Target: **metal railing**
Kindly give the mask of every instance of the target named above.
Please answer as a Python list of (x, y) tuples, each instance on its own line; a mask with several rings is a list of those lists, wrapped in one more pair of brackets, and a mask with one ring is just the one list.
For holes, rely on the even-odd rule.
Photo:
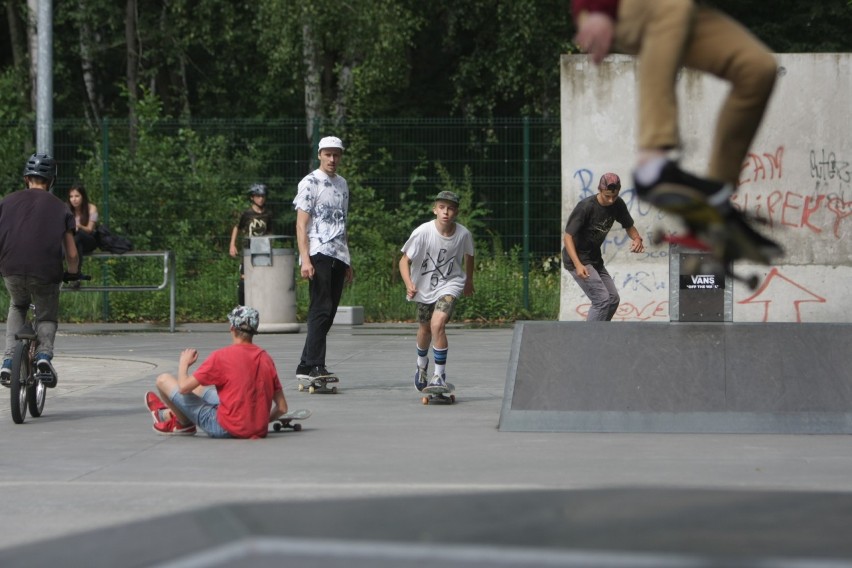
[(121, 254), (105, 253), (95, 253), (86, 255), (86, 259), (96, 260), (101, 259), (106, 260), (126, 258), (155, 257), (163, 257), (163, 280), (158, 284), (118, 284), (84, 285), (75, 288), (63, 287), (62, 291), (91, 292), (151, 292), (169, 289), (170, 311), (170, 332), (174, 332), (176, 327), (176, 286), (174, 254), (170, 251), (132, 251)]

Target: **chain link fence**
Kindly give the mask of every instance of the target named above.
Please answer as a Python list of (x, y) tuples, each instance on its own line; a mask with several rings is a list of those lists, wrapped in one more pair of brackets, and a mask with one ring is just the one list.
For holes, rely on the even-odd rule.
[[(343, 304), (363, 305), (368, 322), (413, 318), (413, 311), (405, 305), (403, 287), (394, 271), (398, 257), (392, 257), (416, 225), (431, 217), (431, 199), (439, 189), (450, 188), (469, 196), (467, 212), (477, 244), (476, 295), (465, 300), (461, 318), (491, 322), (527, 318), (556, 318), (558, 311), (559, 264), (561, 197), (559, 120), (538, 118), (475, 120), (449, 119), (377, 119), (349, 122), (335, 126), (301, 120), (213, 120), (167, 121), (142, 118), (136, 124), (110, 119), (97, 124), (59, 119), (54, 124), (54, 153), (61, 167), (54, 192), (64, 200), (72, 183), (83, 179), (103, 221), (114, 231), (128, 236), (140, 250), (175, 250), (178, 281), (178, 320), (219, 319), (236, 301), (237, 261), (228, 257), (229, 236), (238, 212), (247, 206), (245, 191), (251, 183), (264, 182), (270, 189), (269, 205), (276, 213), (276, 234), (294, 235), (295, 216), (291, 204), (299, 180), (316, 165), (316, 149), (307, 141), (331, 134), (342, 137), (348, 146), (341, 173), (351, 183), (352, 248), (369, 247), (356, 241), (376, 220), (399, 219), (404, 225), (381, 234), (393, 246), (353, 259), (359, 282), (344, 294)], [(76, 319), (167, 319), (168, 299), (115, 292), (109, 296), (62, 300), (66, 318)], [(0, 124), (0, 177), (6, 193), (22, 187), (21, 167), (32, 149), (33, 124), (22, 121)], [(300, 313), (307, 304), (306, 288), (300, 284), (297, 291)], [(371, 207), (380, 209), (384, 217), (373, 214)], [(373, 271), (388, 276), (371, 278)]]

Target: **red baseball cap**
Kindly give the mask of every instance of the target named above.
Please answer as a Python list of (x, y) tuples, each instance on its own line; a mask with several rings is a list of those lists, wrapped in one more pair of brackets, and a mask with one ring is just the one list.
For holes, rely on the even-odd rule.
[(601, 190), (607, 189), (612, 190), (621, 190), (621, 184), (619, 176), (614, 173), (605, 173), (600, 179), (598, 189)]

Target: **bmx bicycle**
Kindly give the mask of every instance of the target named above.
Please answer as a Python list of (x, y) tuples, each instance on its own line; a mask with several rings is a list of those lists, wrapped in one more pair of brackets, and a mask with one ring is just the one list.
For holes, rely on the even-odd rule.
[[(35, 305), (30, 304), (25, 317), (25, 322), (21, 329), (15, 334), (16, 343), (12, 358), (10, 386), (11, 396), (11, 413), (14, 423), (21, 424), (25, 421), (28, 409), (31, 417), (38, 417), (42, 414), (46, 400), (46, 388), (45, 383), (50, 377), (38, 372), (35, 361), (39, 346), (38, 337), (33, 323), (37, 318)], [(66, 274), (62, 280), (88, 280), (92, 278), (83, 274), (70, 276)]]

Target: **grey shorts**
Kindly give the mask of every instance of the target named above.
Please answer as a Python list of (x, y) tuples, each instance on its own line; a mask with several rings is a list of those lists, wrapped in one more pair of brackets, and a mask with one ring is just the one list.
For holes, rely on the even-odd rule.
[(434, 303), (429, 304), (417, 302), (418, 317), (419, 323), (425, 324), (430, 322), (434, 311), (444, 312), (448, 315), (448, 319), (452, 317), (457, 299), (455, 296), (447, 294), (447, 295), (442, 296)]

